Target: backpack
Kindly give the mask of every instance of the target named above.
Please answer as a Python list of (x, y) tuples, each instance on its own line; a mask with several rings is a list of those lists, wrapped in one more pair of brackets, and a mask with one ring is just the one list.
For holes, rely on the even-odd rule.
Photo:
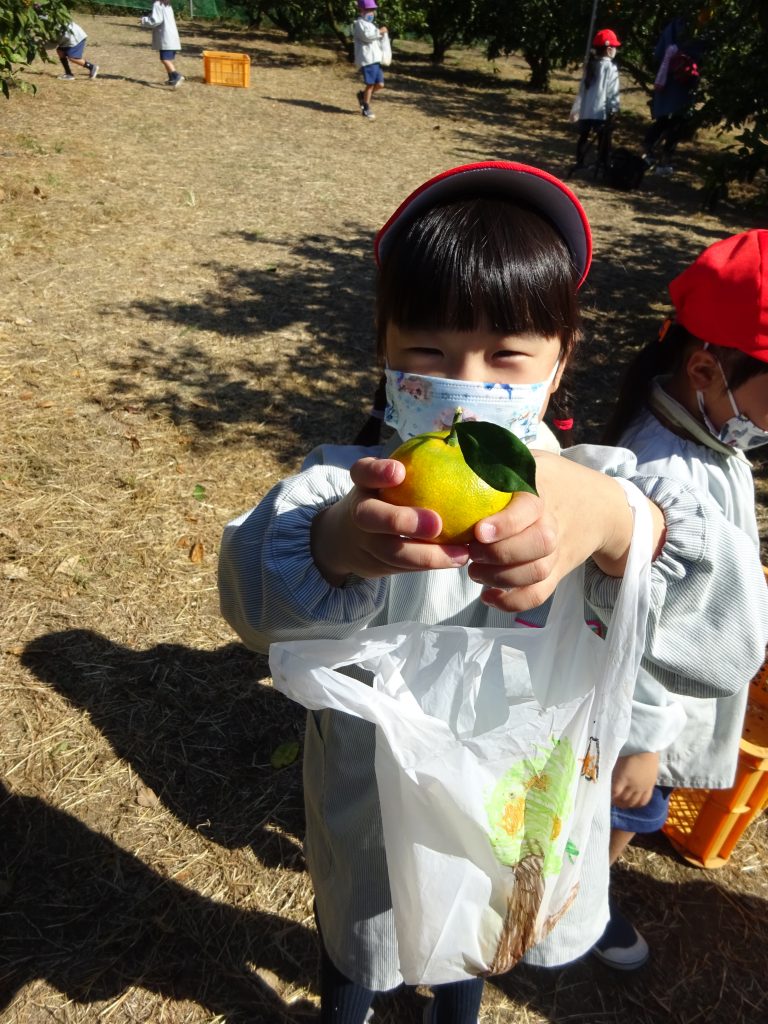
[(698, 84), (700, 76), (699, 68), (697, 62), (689, 55), (679, 50), (671, 59), (669, 65), (669, 74), (672, 80), (678, 84), (688, 89), (692, 88)]
[(620, 147), (612, 150), (606, 177), (606, 181), (609, 186), (622, 190), (633, 190), (639, 186), (647, 168), (645, 161), (639, 156), (624, 148)]

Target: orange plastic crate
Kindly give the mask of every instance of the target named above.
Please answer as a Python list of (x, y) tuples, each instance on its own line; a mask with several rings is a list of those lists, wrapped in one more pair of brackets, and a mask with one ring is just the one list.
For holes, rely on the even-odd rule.
[(672, 844), (685, 859), (702, 868), (718, 868), (726, 863), (743, 832), (768, 805), (768, 659), (751, 683), (734, 785), (728, 790), (677, 789), (672, 793), (668, 820), (662, 829)]
[(248, 55), (232, 52), (203, 50), (204, 79), (207, 84), (246, 88), (250, 85), (250, 59)]

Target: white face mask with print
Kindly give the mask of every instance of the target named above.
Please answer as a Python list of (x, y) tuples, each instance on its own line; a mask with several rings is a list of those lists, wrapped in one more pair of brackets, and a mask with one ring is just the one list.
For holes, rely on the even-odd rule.
[(725, 421), (719, 429), (714, 426), (705, 409), (704, 396), (701, 391), (696, 391), (698, 406), (708, 430), (717, 440), (726, 445), (745, 451), (768, 444), (768, 431), (762, 429), (755, 424), (745, 415), (740, 412), (719, 360), (716, 359), (734, 415)]
[(389, 369), (385, 370), (387, 401), (385, 421), (404, 441), (423, 433), (450, 429), (456, 409), (461, 408), (463, 412), (462, 420), (491, 422), (506, 428), (526, 444), (532, 443), (536, 437), (541, 414), (559, 366), (559, 359), (545, 381), (529, 384), (509, 384), (476, 382), (434, 377)]

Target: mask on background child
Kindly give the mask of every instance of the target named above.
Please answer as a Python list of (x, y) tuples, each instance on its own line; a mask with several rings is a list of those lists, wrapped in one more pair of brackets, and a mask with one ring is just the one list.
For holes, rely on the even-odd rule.
[(368, 22), (373, 22), (375, 17), (375, 13), (372, 13), (364, 15), (364, 19)]
[(542, 409), (559, 365), (558, 361), (545, 381), (529, 384), (509, 384), (462, 381), (391, 370), (385, 370), (387, 401), (385, 421), (404, 441), (422, 433), (450, 429), (457, 406), (463, 410), (463, 419), (492, 422), (507, 429), (525, 443), (529, 445), (536, 437)]
[(707, 428), (714, 437), (722, 443), (732, 447), (747, 451), (768, 443), (768, 432), (759, 427), (740, 411), (730, 388), (721, 364), (717, 361), (731, 406), (734, 412), (734, 416), (726, 420), (718, 430), (711, 421), (705, 409), (704, 396), (700, 390), (696, 392), (699, 408)]

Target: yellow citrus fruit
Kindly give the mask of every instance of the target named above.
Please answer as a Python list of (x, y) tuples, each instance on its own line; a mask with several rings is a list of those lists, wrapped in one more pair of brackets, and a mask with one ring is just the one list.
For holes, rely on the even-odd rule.
[(402, 463), (406, 471), (405, 479), (398, 485), (383, 489), (378, 493), (382, 499), (396, 505), (431, 509), (440, 515), (444, 529), (430, 542), (467, 544), (474, 539), (473, 527), (480, 520), (500, 511), (508, 505), (514, 494), (494, 489), (469, 467), (453, 431), (446, 430), (418, 435), (403, 443), (389, 457)]

